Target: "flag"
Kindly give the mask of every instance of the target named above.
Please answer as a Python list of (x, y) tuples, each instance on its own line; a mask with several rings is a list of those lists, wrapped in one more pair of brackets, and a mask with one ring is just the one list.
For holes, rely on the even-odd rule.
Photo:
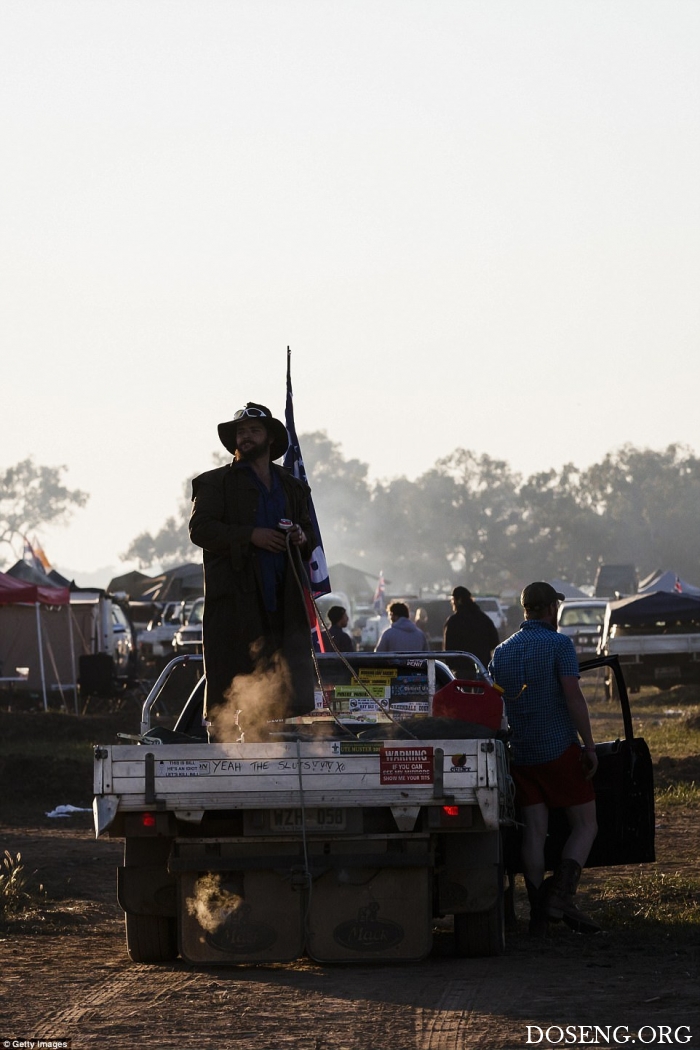
[(373, 607), (375, 611), (381, 615), (385, 612), (385, 582), (383, 570), (379, 573), (379, 577), (373, 600)]
[[(291, 377), (291, 351), (287, 346), (287, 379), (285, 422), (289, 439), (289, 446), (284, 459), (284, 467), (291, 471), (294, 476), (308, 484), (307, 478), (294, 421), (293, 401)], [(309, 509), (311, 521), (319, 544), (312, 552), (307, 565), (307, 570), (314, 598), (330, 592), (331, 588), (328, 569), (316, 513), (311, 496), (309, 496)]]
[(47, 574), (51, 571), (52, 566), (48, 559), (35, 534), (32, 544), (35, 559), (39, 560), (44, 570)]
[(680, 578), (677, 574), (675, 578), (674, 588), (674, 592), (679, 593), (683, 593), (682, 584)]
[(23, 537), (24, 544), (23, 555), (23, 561), (37, 571), (43, 575), (47, 574), (51, 567), (43, 551), (38, 545), (35, 537), (34, 546), (25, 534)]

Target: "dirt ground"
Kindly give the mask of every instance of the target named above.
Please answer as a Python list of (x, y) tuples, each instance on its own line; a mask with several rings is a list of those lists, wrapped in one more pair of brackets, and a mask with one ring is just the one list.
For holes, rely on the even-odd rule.
[[(89, 812), (54, 821), (43, 814), (50, 787), (52, 803), (88, 804), (77, 768), (62, 788), (50, 779), (39, 755), (24, 806), (8, 805), (9, 794), (20, 794), (19, 770), (4, 762), (6, 798), (0, 801), (0, 851), (19, 852), (35, 887), (42, 883), (45, 895), (31, 912), (0, 924), (0, 1046), (20, 1046), (22, 1040), (72, 1040), (72, 1047), (222, 1050), (229, 1047), (247, 1050), (449, 1050), (574, 1045), (574, 1039), (554, 1027), (542, 1041), (525, 1026), (618, 1026), (618, 1044), (660, 1045), (664, 1042), (700, 1049), (700, 929), (641, 915), (632, 927), (611, 923), (603, 934), (587, 938), (556, 925), (545, 942), (534, 941), (527, 935), (522, 885), (517, 892), (518, 927), (509, 931), (505, 956), (471, 961), (454, 957), (450, 929), (436, 929), (432, 954), (422, 964), (330, 967), (302, 960), (294, 964), (197, 969), (181, 962), (160, 966), (136, 965), (126, 956), (122, 915), (115, 899), (115, 869), (121, 858), (120, 841), (95, 841)], [(681, 874), (699, 876), (700, 810), (671, 807), (657, 814), (657, 864), (644, 866), (644, 877)], [(638, 875), (639, 869), (609, 869), (585, 873), (586, 900), (595, 912), (604, 884)], [(592, 1045), (592, 1037), (576, 1030), (575, 1045)], [(670, 1026), (670, 1037), (659, 1041), (660, 1026)]]

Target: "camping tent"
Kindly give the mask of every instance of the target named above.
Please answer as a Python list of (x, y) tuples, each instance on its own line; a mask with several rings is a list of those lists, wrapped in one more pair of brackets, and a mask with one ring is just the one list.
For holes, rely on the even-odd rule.
[(669, 592), (700, 597), (700, 587), (695, 586), (680, 578), (678, 574), (669, 570), (656, 570), (639, 583), (638, 594), (647, 594), (653, 592)]
[[(65, 607), (71, 653), (73, 652), (72, 629), (72, 620), (70, 614), (70, 590), (65, 587), (44, 586), (22, 580), (0, 572), (0, 606), (9, 610), (3, 618), (0, 656), (5, 660), (14, 653), (15, 661), (19, 651), (17, 644), (27, 638), (27, 616), (23, 615), (33, 605), (36, 634), (36, 651), (38, 655), (40, 682), (43, 694), (44, 710), (48, 709), (44, 655), (45, 641), (52, 662), (55, 666), (55, 658), (49, 637), (42, 628), (41, 606), (58, 608)], [(73, 688), (76, 686), (75, 668), (73, 667)], [(34, 649), (32, 641), (32, 654)]]

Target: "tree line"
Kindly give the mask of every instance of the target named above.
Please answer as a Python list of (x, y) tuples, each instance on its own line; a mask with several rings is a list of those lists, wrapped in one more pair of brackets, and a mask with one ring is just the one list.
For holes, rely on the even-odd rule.
[[(501, 593), (510, 588), (518, 590), (527, 580), (561, 578), (579, 584), (592, 583), (601, 562), (633, 562), (643, 576), (657, 568), (671, 568), (691, 581), (700, 581), (700, 550), (696, 539), (700, 488), (700, 460), (689, 447), (673, 444), (660, 451), (625, 445), (583, 471), (571, 463), (523, 477), (502, 460), (461, 448), (436, 462), (433, 467), (414, 480), (405, 477), (369, 482), (369, 464), (344, 457), (341, 446), (321, 431), (299, 437), (329, 564), (340, 561), (375, 574), (382, 570), (395, 591), (443, 590), (465, 581), (477, 593)], [(193, 558), (186, 527), (190, 507), (188, 494), (157, 534), (143, 533), (134, 539), (123, 556), (147, 567), (157, 562), (171, 564)]]
[[(562, 578), (578, 584), (592, 583), (600, 562), (633, 562), (643, 576), (657, 568), (674, 570), (692, 582), (700, 582), (700, 552), (697, 540), (697, 517), (700, 504), (700, 460), (689, 447), (673, 444), (660, 451), (624, 445), (584, 471), (571, 464), (523, 477), (502, 460), (459, 448), (414, 480), (400, 477), (370, 482), (368, 464), (344, 456), (341, 446), (321, 431), (301, 435), (300, 440), (329, 564), (340, 561), (375, 575), (382, 569), (393, 591), (444, 590), (462, 582), (481, 593), (502, 593), (532, 579)], [(65, 468), (40, 467), (27, 459), (0, 475), (0, 539), (5, 541), (48, 523), (62, 520), (87, 501), (87, 494), (64, 487), (61, 476)], [(143, 532), (133, 539), (121, 557), (146, 569), (156, 565), (169, 566), (198, 559), (199, 553), (190, 543), (187, 532), (190, 480), (176, 510), (156, 533)]]

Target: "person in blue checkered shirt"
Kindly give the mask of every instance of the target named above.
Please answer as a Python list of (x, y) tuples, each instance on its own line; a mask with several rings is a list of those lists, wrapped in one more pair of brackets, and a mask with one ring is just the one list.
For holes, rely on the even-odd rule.
[[(580, 932), (596, 932), (600, 927), (574, 905), (574, 898), (582, 871), (597, 833), (595, 793), (591, 782), (598, 765), (587, 704), (580, 687), (577, 656), (571, 638), (557, 632), (558, 603), (565, 598), (546, 582), (533, 582), (524, 589), (520, 599), (526, 616), (518, 631), (495, 649), (489, 670), (502, 691), (512, 733), (512, 755), (511, 772), (516, 788), (516, 802), (523, 816), (522, 862), (530, 906), (530, 932), (542, 936), (546, 931), (547, 922), (561, 919)], [(553, 875), (545, 880), (545, 841), (548, 833), (549, 811), (554, 808), (564, 808), (571, 830)]]

